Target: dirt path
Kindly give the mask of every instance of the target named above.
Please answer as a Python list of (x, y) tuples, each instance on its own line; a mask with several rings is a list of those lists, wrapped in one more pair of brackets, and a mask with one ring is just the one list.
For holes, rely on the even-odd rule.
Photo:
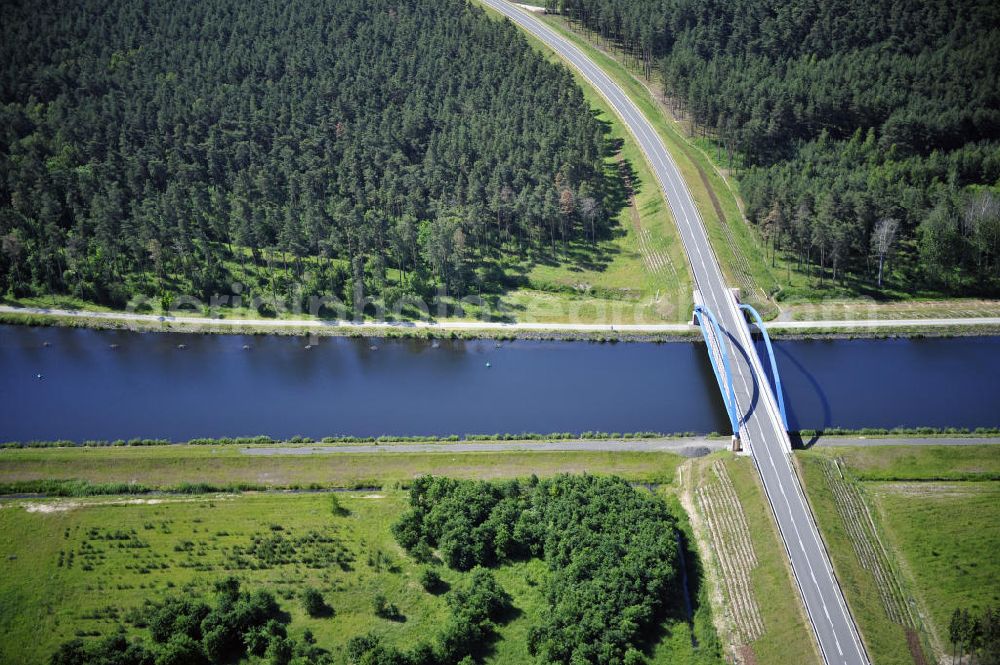
[[(348, 330), (493, 331), (551, 332), (654, 333), (691, 333), (697, 329), (688, 323), (660, 324), (586, 324), (564, 323), (510, 323), (483, 321), (421, 321), (403, 322), (306, 319), (231, 319), (204, 317), (164, 316), (126, 312), (108, 312), (0, 305), (0, 313), (74, 319), (155, 324), (172, 324), (171, 332), (201, 332), (225, 327), (235, 330), (323, 330), (331, 334), (348, 334)], [(914, 329), (951, 327), (1000, 326), (1000, 317), (968, 318), (795, 321), (776, 321), (768, 324), (768, 329), (820, 331), (851, 331), (900, 328)]]
[(348, 329), (470, 331), (505, 331), (572, 332), (649, 333), (664, 332), (686, 333), (695, 329), (687, 323), (661, 324), (589, 324), (567, 323), (510, 323), (474, 320), (414, 321), (371, 321), (304, 319), (232, 319), (190, 316), (164, 316), (126, 312), (98, 312), (94, 311), (0, 305), (0, 313), (48, 316), (59, 318), (88, 319), (159, 324), (168, 323), (178, 325), (170, 332), (184, 332), (183, 327), (223, 327), (280, 330), (285, 329)]
[[(420, 443), (268, 445), (241, 447), (240, 452), (246, 455), (307, 455), (347, 453), (420, 453), (431, 452), (454, 453), (517, 451), (538, 452), (670, 452), (693, 458), (704, 456), (712, 452), (729, 449), (729, 441), (725, 439), (700, 437), (681, 437), (683, 438), (578, 440), (538, 441), (483, 441)], [(817, 446), (879, 446), (944, 445), (951, 446), (993, 444), (1000, 444), (1000, 437), (968, 438), (894, 438), (833, 437), (821, 439)]]
[(513, 451), (540, 452), (672, 452), (687, 457), (701, 457), (714, 451), (728, 449), (730, 443), (723, 439), (691, 438), (674, 439), (620, 440), (535, 441), (523, 442), (474, 442), (414, 444), (409, 443), (354, 445), (258, 446), (241, 448), (240, 452), (246, 455), (304, 455), (350, 453), (423, 453), (427, 452), (456, 453)]

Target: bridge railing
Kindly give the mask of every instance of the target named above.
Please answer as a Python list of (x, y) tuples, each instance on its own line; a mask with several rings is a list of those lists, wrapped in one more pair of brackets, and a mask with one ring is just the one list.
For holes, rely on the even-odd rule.
[(774, 383), (774, 392), (777, 399), (780, 413), (786, 433), (789, 428), (780, 377), (771, 341), (765, 325), (759, 314), (752, 306), (741, 303), (739, 306), (741, 310), (751, 315), (755, 323), (762, 334), (764, 340), (770, 363), (771, 373)]

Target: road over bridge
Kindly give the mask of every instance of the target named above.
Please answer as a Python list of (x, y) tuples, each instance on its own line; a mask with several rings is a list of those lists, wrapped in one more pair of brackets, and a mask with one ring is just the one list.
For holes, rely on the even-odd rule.
[[(645, 154), (674, 217), (689, 260), (702, 307), (715, 315), (729, 359), (741, 440), (755, 461), (792, 565), (792, 569), (826, 664), (868, 665), (868, 659), (855, 624), (852, 619), (790, 459), (791, 447), (781, 414), (757, 354), (745, 318), (725, 280), (708, 238), (702, 219), (678, 169), (652, 125), (613, 80), (576, 47), (540, 20), (504, 0), (481, 0), (548, 45), (595, 87), (622, 119)], [(727, 382), (719, 380), (725, 395)]]

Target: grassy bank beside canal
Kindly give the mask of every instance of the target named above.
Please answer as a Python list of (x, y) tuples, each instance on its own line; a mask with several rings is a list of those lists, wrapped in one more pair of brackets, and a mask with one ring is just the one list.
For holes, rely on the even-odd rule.
[(204, 320), (192, 323), (181, 320), (133, 318), (126, 312), (97, 315), (84, 310), (73, 314), (0, 311), (0, 324), (39, 327), (57, 327), (165, 333), (239, 335), (264, 335), (302, 337), (340, 337), (394, 339), (489, 339), (505, 341), (518, 339), (552, 341), (586, 341), (599, 343), (632, 342), (652, 343), (702, 340), (697, 328), (683, 324), (654, 324), (635, 331), (608, 324), (582, 324), (578, 329), (555, 324), (533, 324), (529, 327), (499, 324), (490, 327), (478, 322), (470, 322), (468, 328), (453, 322), (445, 326), (417, 326), (410, 323), (388, 324), (361, 323), (345, 325), (317, 320), (283, 321), (279, 324), (261, 320), (226, 319)]
[[(443, 436), (328, 436), (317, 440), (310, 437), (294, 436), (287, 439), (278, 439), (264, 435), (248, 437), (198, 438), (185, 441), (140, 438), (107, 440), (37, 440), (0, 442), (0, 449), (49, 448), (64, 448), (85, 447), (92, 448), (170, 446), (182, 445), (203, 446), (255, 446), (310, 447), (320, 449), (365, 445), (404, 446), (410, 444), (442, 444), (442, 450), (448, 450), (448, 444), (492, 443), (513, 445), (533, 443), (587, 444), (591, 442), (625, 445), (646, 443), (656, 447), (664, 442), (687, 443), (691, 445), (703, 445), (707, 440), (717, 444), (722, 441), (728, 442), (728, 436), (712, 432), (703, 436), (694, 433), (618, 432), (586, 431), (582, 432), (466, 434)], [(849, 429), (837, 427), (820, 430), (806, 429), (791, 433), (794, 445), (814, 439), (818, 442), (834, 441), (840, 444), (853, 441), (863, 441), (870, 445), (878, 445), (883, 438), (889, 442), (931, 439), (968, 440), (971, 445), (979, 439), (996, 439), (1000, 433), (1000, 428), (946, 428), (924, 427), (870, 428)]]
[[(699, 328), (683, 324), (668, 324), (637, 330), (607, 325), (570, 328), (556, 324), (547, 329), (544, 324), (528, 328), (513, 325), (492, 327), (416, 327), (411, 324), (381, 325), (352, 324), (347, 326), (304, 321), (299, 324), (288, 320), (279, 325), (253, 320), (225, 319), (194, 323), (166, 320), (131, 319), (127, 313), (112, 313), (93, 316), (87, 311), (72, 314), (0, 311), (0, 325), (17, 325), (35, 327), (56, 327), (159, 333), (240, 335), (267, 335), (301, 337), (340, 337), (394, 339), (490, 339), (498, 341), (523, 340), (556, 341), (584, 341), (596, 343), (632, 342), (636, 343), (703, 342)], [(783, 328), (779, 323), (768, 329), (772, 339), (800, 340), (813, 339), (861, 339), (940, 338), (1000, 335), (1000, 325), (986, 320), (981, 323), (934, 324), (897, 326), (890, 321), (883, 325), (874, 321), (870, 327), (817, 327)]]
[(288, 454), (246, 455), (236, 446), (167, 446), (155, 447), (67, 448), (7, 450), (0, 452), (0, 489), (17, 492), (45, 491), (43, 486), (31, 484), (46, 481), (83, 481), (94, 484), (135, 483), (151, 490), (176, 490), (186, 485), (202, 484), (221, 489), (243, 486), (258, 489), (279, 489), (389, 487), (405, 486), (415, 477), (428, 474), (484, 479), (551, 475), (557, 473), (591, 473), (621, 476), (634, 482), (651, 483), (670, 482), (683, 456), (659, 452), (568, 451), (538, 452), (507, 451), (460, 453), (446, 450), (430, 453), (387, 452), (314, 455)]

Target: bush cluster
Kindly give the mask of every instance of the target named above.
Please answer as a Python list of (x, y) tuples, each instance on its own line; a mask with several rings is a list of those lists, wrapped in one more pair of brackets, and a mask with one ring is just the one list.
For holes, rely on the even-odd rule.
[(138, 641), (128, 641), (122, 633), (89, 643), (77, 639), (63, 644), (50, 660), (51, 665), (210, 665), (235, 662), (249, 655), (263, 657), (272, 665), (286, 665), (297, 657), (301, 663), (320, 665), (331, 662), (328, 654), (317, 648), (309, 638), (297, 643), (287, 637), (288, 615), (281, 610), (272, 594), (265, 591), (242, 591), (239, 580), (230, 576), (216, 584), (217, 598), (214, 606), (185, 597), (169, 597), (160, 603), (148, 603), (143, 611), (138, 612), (137, 625), (148, 627), (153, 644), (148, 646)]
[(543, 663), (616, 663), (642, 661), (638, 650), (654, 624), (680, 597), (676, 522), (663, 501), (647, 493), (639, 492), (622, 479), (565, 475), (542, 481), (492, 483), (427, 477), (417, 478), (410, 490), (410, 509), (392, 528), (399, 543), (412, 552), (436, 548), (449, 566), (461, 570), (539, 556), (547, 562), (550, 573), (545, 580), (548, 609), (529, 633), (529, 651)]
[[(423, 642), (407, 652), (383, 644), (378, 636), (372, 633), (350, 639), (347, 650), (351, 662), (360, 665), (472, 665), (475, 657), (480, 655), (496, 637), (496, 626), (508, 620), (512, 607), (511, 597), (498, 584), (491, 571), (480, 567), (474, 569), (466, 582), (447, 596), (450, 615), (434, 642)], [(395, 608), (380, 594), (375, 600), (377, 615), (381, 607)]]
[(302, 602), (303, 608), (310, 617), (318, 617), (331, 615), (333, 611), (332, 607), (327, 603), (320, 591), (312, 587), (307, 587), (302, 594)]

